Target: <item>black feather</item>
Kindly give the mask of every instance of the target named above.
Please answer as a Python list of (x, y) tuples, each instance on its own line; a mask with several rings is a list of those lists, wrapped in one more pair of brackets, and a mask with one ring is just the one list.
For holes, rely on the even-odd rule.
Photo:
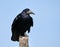
[(11, 40), (15, 41), (19, 41), (19, 35), (24, 36), (26, 31), (28, 30), (29, 33), (30, 31), (30, 27), (33, 26), (33, 20), (31, 16), (30, 15), (26, 15), (26, 12), (30, 10), (25, 10), (27, 9), (23, 10), (23, 12), (16, 16), (16, 17), (13, 22), (11, 27), (12, 33), (12, 35)]

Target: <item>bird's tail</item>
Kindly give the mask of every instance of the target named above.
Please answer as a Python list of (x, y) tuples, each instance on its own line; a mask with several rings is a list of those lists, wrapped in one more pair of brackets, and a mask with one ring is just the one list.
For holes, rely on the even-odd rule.
[(11, 37), (11, 40), (14, 41), (19, 41), (19, 34), (13, 33)]

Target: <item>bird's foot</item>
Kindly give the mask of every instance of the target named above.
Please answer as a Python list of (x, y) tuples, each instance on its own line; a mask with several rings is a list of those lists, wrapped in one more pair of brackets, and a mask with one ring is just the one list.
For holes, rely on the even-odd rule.
[(26, 35), (25, 33), (25, 37), (28, 37), (27, 33)]

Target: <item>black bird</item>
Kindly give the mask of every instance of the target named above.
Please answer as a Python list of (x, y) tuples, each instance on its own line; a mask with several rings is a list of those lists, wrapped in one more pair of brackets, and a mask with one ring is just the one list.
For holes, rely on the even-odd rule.
[(30, 9), (26, 8), (27, 9), (24, 9), (21, 13), (16, 16), (12, 24), (11, 31), (12, 29), (12, 35), (11, 40), (14, 41), (19, 41), (19, 34), (21, 36), (25, 36), (26, 31), (28, 31), (29, 34), (30, 30), (30, 27), (33, 26), (33, 20), (31, 16), (30, 15), (30, 14), (34, 14)]

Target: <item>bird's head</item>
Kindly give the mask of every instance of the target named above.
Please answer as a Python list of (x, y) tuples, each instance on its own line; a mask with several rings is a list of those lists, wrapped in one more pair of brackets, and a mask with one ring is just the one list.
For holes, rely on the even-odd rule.
[(34, 14), (30, 9), (27, 8), (22, 11), (27, 15)]

